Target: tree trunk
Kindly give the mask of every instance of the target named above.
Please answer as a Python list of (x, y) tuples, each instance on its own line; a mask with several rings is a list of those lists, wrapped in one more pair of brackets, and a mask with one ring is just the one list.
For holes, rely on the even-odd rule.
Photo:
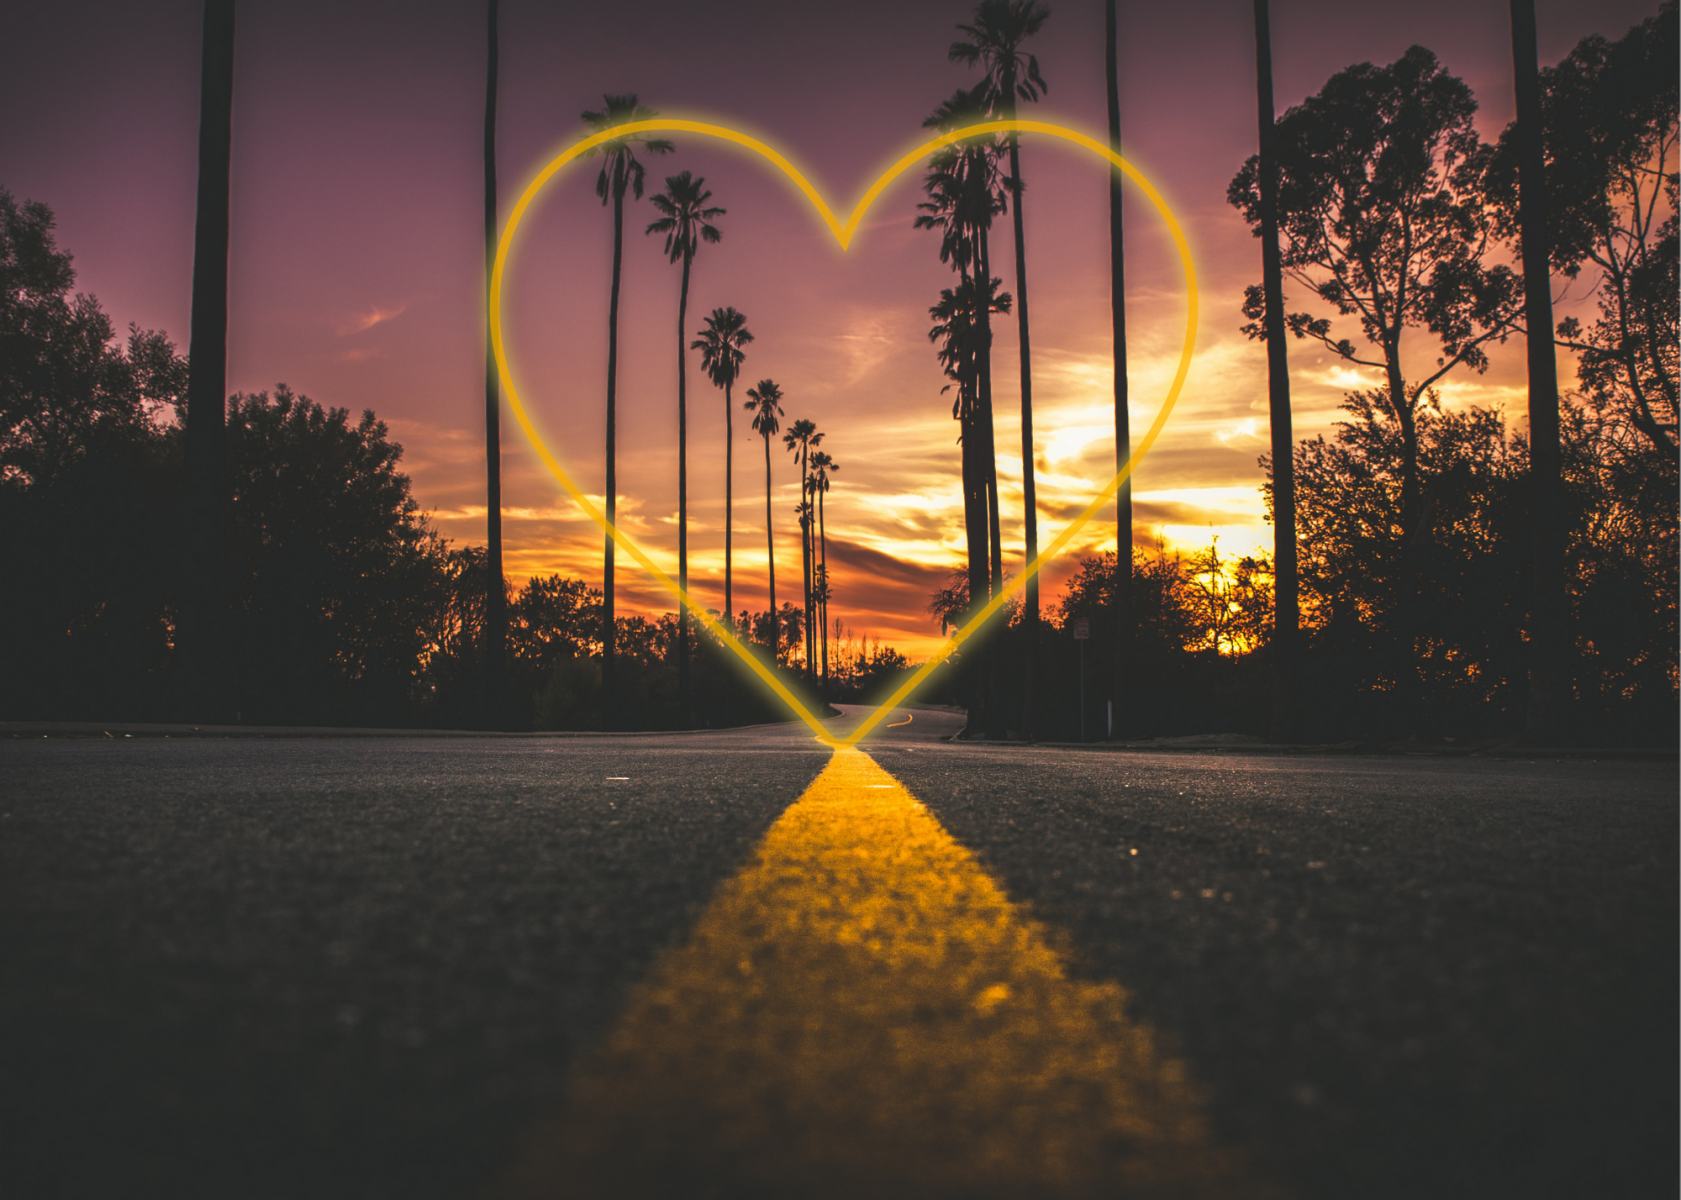
[(771, 632), (770, 648), (772, 652), (772, 665), (775, 666), (779, 658), (780, 638), (780, 621), (775, 599), (774, 540), (772, 529), (771, 468), (769, 433), (763, 433), (765, 452), (766, 489), (766, 517), (769, 612)]
[(227, 491), (225, 449), (229, 212), (234, 15), (234, 0), (206, 0), (203, 19), (198, 179), (184, 458), (186, 572), (180, 634), (185, 717), (199, 721), (222, 721), (236, 715), (228, 669)]
[(733, 632), (735, 627), (732, 603), (732, 539), (733, 517), (733, 406), (731, 385), (726, 381), (726, 530), (725, 547), (726, 555), (724, 589), (724, 626)]
[[(684, 327), (686, 322), (686, 306), (690, 280), (691, 256), (686, 252), (683, 258), (678, 327), (679, 405), (679, 587), (684, 597), (688, 595), (686, 437), (686, 357)], [(685, 600), (679, 602), (678, 621), (678, 707), (680, 723), (685, 726), (692, 724), (690, 695), (689, 630), (689, 607)]]
[[(1015, 253), (1016, 295), (1020, 358), (1021, 426), (1024, 495), (1025, 547), (1024, 571), (1038, 556), (1029, 311), (1026, 277), (1024, 228), (1022, 208), (1023, 195), (1017, 138), (1012, 134), (1009, 149), (1014, 198), (1012, 217)], [(1028, 576), (1025, 587), (1024, 640), (1023, 735), (1031, 740), (1035, 733), (1033, 714), (1036, 703), (1039, 620), (1039, 582), (1037, 573)], [(1014, 69), (1006, 69), (1004, 81), (1007, 120), (1016, 118)]]
[(824, 490), (819, 490), (817, 497), (818, 509), (818, 526), (820, 553), (819, 576), (822, 582), (822, 590), (818, 601), (821, 632), (821, 668), (823, 682), (827, 684), (829, 677), (828, 642), (829, 638), (827, 609), (828, 597), (828, 578), (826, 568), (826, 527), (824, 518)]
[[(978, 592), (971, 590), (971, 603), (978, 608), (992, 598), (1003, 586), (1002, 546), (990, 356), (992, 341), (990, 320), (991, 280), (988, 230), (983, 226), (976, 230), (977, 254), (980, 276), (976, 377), (977, 391), (976, 419), (980, 437), (977, 486), (982, 490), (977, 502), (984, 505), (983, 517), (988, 551), (987, 587)], [(983, 664), (985, 695), (982, 705), (987, 733), (995, 737), (1004, 735), (999, 662), (1001, 648), (990, 639), (977, 647)]]
[[(607, 374), (605, 503), (607, 520), (611, 526), (616, 523), (616, 399), (617, 325), (621, 278), (624, 191), (628, 183), (622, 157), (615, 161), (611, 184), (614, 207), (613, 263), (609, 315), (609, 348)], [(614, 590), (615, 542), (609, 532), (604, 541), (602, 660), (603, 727), (610, 730), (617, 728), (619, 720), (617, 685), (615, 599)]]
[[(1132, 478), (1128, 476), (1116, 493), (1117, 559), (1114, 580), (1114, 663), (1110, 681), (1111, 711), (1118, 730), (1129, 730), (1136, 683), (1131, 677), (1134, 633), (1132, 603)], [(1122, 174), (1118, 167), (1110, 171), (1109, 190), (1111, 294), (1116, 466), (1118, 472), (1131, 457), (1125, 298)], [(1115, 0), (1105, 0), (1106, 44), (1105, 58), (1110, 144), (1116, 155), (1121, 151), (1120, 115), (1118, 95), (1117, 28)]]
[(1538, 81), (1534, 0), (1510, 0), (1517, 114), (1516, 131), (1519, 159), (1519, 206), (1527, 334), (1534, 590), (1529, 642), (1530, 662), (1525, 738), (1533, 744), (1554, 745), (1562, 738), (1568, 695), (1568, 604), (1565, 566), (1559, 406), (1550, 291), (1547, 198)]
[[(505, 682), (507, 617), (502, 555), (499, 406), (499, 378), (487, 327), (485, 399), (487, 510), (486, 639), (486, 717), (491, 728), (501, 728), (509, 715), (505, 710)], [(496, 110), (499, 68), (498, 0), (489, 0), (487, 75), (484, 132), (484, 215), (487, 292), (494, 262), (497, 234)]]
[(808, 442), (800, 448), (800, 565), (805, 574), (805, 682), (813, 682), (817, 676), (817, 665), (813, 660), (817, 655), (811, 653), (816, 644), (812, 636), (812, 498), (812, 477), (810, 473), (810, 459), (813, 445)]
[(980, 311), (978, 315), (979, 337), (977, 373), (980, 421), (984, 434), (982, 457), (986, 498), (990, 561), (990, 590), (987, 594), (988, 599), (1003, 586), (1001, 527), (997, 477), (992, 380), (990, 366), (992, 335), (990, 320), (990, 261), (987, 232), (984, 228), (977, 231), (978, 255), (982, 283)]
[(1269, 412), (1273, 477), (1275, 604), (1273, 640), (1273, 694), (1269, 736), (1276, 742), (1293, 740), (1299, 727), (1296, 699), (1299, 605), (1292, 420), (1282, 294), (1281, 258), (1278, 245), (1277, 172), (1268, 0), (1254, 0), (1256, 44), (1264, 314), (1268, 359)]
[[(988, 543), (986, 513), (987, 490), (984, 477), (983, 440), (977, 404), (971, 403), (961, 422), (961, 464), (964, 504), (969, 596), (969, 608), (965, 622), (985, 605), (988, 589)], [(991, 723), (994, 706), (991, 702), (988, 667), (994, 657), (990, 637), (984, 635), (969, 639), (967, 653), (971, 661), (968, 725), (970, 732), (992, 731)]]

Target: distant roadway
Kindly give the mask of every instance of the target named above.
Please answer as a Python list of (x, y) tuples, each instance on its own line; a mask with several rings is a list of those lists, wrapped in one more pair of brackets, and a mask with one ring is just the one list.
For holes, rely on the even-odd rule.
[(0, 738), (0, 1195), (26, 1197), (942, 1196), (1657, 1197), (1677, 1194), (1677, 774), (1675, 762), (1177, 753), (951, 743), (961, 717), (901, 709), (854, 754), (837, 756), (796, 725), (696, 734), (524, 737)]

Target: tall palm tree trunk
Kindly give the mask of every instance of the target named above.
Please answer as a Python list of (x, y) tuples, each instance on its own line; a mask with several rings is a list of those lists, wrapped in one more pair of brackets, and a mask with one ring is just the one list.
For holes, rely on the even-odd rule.
[[(622, 262), (623, 202), (627, 181), (623, 161), (615, 161), (611, 184), (614, 206), (613, 262), (609, 314), (609, 348), (607, 372), (605, 505), (609, 524), (616, 523), (616, 395), (617, 331)], [(615, 600), (614, 589), (615, 543), (610, 532), (604, 540), (602, 656), (603, 724), (606, 729), (616, 729), (619, 720), (617, 686)]]
[[(684, 331), (686, 320), (686, 306), (690, 280), (691, 256), (685, 252), (683, 260), (678, 326), (679, 406), (679, 588), (687, 596), (688, 586), (686, 440), (686, 347)], [(678, 617), (678, 697), (679, 721), (686, 725), (691, 723), (689, 642), (689, 610), (686, 603), (680, 603)]]
[(809, 471), (809, 441), (802, 449), (800, 462), (801, 472), (802, 506), (801, 521), (804, 597), (803, 609), (805, 618), (804, 641), (805, 668), (808, 682), (814, 681), (814, 643), (812, 627), (813, 585), (811, 486)]
[[(1036, 559), (1038, 552), (1032, 399), (1031, 349), (1022, 204), (1024, 192), (1020, 174), (1018, 140), (1012, 135), (1009, 148), (1011, 178), (1013, 183), (1012, 221), (1015, 253), (1016, 299), (1020, 348), (1021, 430), (1024, 489), (1025, 541), (1025, 566)], [(1030, 739), (1034, 733), (1033, 711), (1036, 704), (1039, 608), (1038, 575), (1029, 576), (1025, 586), (1024, 647), (1023, 734)], [(1007, 119), (1015, 119), (1017, 112), (1015, 97), (1015, 73), (1013, 67), (1005, 70), (1003, 80)]]
[(1254, 0), (1257, 67), (1257, 88), (1264, 306), (1263, 316), (1268, 356), (1269, 412), (1273, 474), (1275, 605), (1273, 640), (1274, 667), (1270, 737), (1275, 741), (1291, 741), (1299, 724), (1296, 714), (1296, 684), (1299, 630), (1299, 599), (1292, 419), (1282, 293), (1281, 259), (1278, 242), (1276, 133), (1272, 86), (1268, 0)]
[[(980, 592), (970, 591), (977, 606), (991, 599), (1003, 586), (1002, 545), (991, 369), (991, 286), (989, 239), (985, 225), (976, 230), (978, 265), (981, 273), (978, 355), (976, 374), (978, 391), (977, 417), (981, 435), (978, 487), (982, 490), (977, 502), (985, 506), (980, 515), (988, 558), (982, 575), (987, 584)], [(985, 728), (991, 736), (1004, 734), (1000, 658), (1000, 645), (988, 643), (982, 648), (985, 695), (983, 706)]]
[[(1130, 730), (1134, 629), (1131, 544), (1133, 520), (1132, 481), (1130, 477), (1119, 488), (1116, 498), (1117, 558), (1114, 582), (1114, 659), (1110, 687), (1112, 719), (1120, 729)], [(1122, 174), (1117, 167), (1110, 172), (1109, 197), (1112, 334), (1114, 386), (1115, 440), (1117, 472), (1131, 457), (1125, 294), (1125, 270)], [(1105, 0), (1106, 40), (1105, 50), (1108, 120), (1111, 147), (1118, 156), (1121, 150), (1120, 114), (1118, 94), (1117, 25), (1115, 0)]]
[(980, 334), (977, 369), (980, 409), (984, 433), (983, 457), (989, 537), (991, 595), (1001, 588), (1003, 583), (1001, 526), (998, 491), (991, 363), (992, 332), (991, 328), (990, 261), (987, 233), (983, 226), (977, 235), (982, 297), (979, 318)]
[(1534, 0), (1510, 0), (1517, 114), (1516, 131), (1519, 160), (1519, 215), (1524, 279), (1531, 456), (1534, 597), (1532, 603), (1529, 685), (1525, 738), (1535, 744), (1556, 744), (1562, 735), (1568, 692), (1568, 606), (1564, 548), (1559, 406), (1550, 290), (1547, 198), (1538, 79)]
[(726, 521), (724, 599), (724, 624), (727, 629), (735, 629), (732, 602), (733, 477), (733, 407), (730, 384), (726, 381)]
[(778, 661), (781, 633), (780, 620), (775, 600), (774, 538), (772, 524), (771, 467), (769, 433), (763, 433), (765, 453), (767, 561), (768, 575), (768, 599), (771, 634), (770, 648), (772, 652), (772, 666)]
[(826, 567), (826, 526), (824, 520), (824, 494), (825, 488), (818, 492), (817, 500), (818, 508), (818, 532), (820, 551), (820, 559), (818, 571), (822, 582), (822, 589), (819, 600), (819, 613), (821, 633), (821, 661), (823, 682), (827, 684), (829, 678), (828, 635), (828, 596), (829, 582)]
[(206, 0), (203, 17), (199, 159), (184, 458), (186, 573), (181, 620), (184, 697), (190, 720), (226, 720), (232, 707), (227, 666), (227, 488), (225, 462), (225, 429), (231, 116), (235, 14), (233, 0)]
[[(487, 329), (485, 395), (487, 528), (485, 714), (492, 728), (500, 728), (508, 715), (504, 710), (507, 613), (503, 579), (500, 464), (499, 379)], [(494, 262), (497, 232), (496, 110), (499, 68), (498, 0), (489, 0), (487, 74), (483, 148), (484, 158), (484, 217), (487, 291)]]

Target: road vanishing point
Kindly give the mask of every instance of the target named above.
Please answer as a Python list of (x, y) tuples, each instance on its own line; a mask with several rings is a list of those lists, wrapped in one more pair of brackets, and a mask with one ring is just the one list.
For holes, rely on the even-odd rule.
[(798, 725), (688, 734), (548, 736), (0, 736), (0, 1193), (12, 1197), (450, 1198), (583, 1197), (1268, 1197), (1332, 1198), (1671, 1197), (1677, 1193), (1677, 774), (1675, 761), (1163, 752), (951, 742), (960, 716), (903, 708), (856, 749), (831, 751)]

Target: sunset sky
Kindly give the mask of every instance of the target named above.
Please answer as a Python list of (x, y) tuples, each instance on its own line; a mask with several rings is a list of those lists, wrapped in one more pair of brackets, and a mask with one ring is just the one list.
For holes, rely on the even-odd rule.
[[(463, 545), (484, 540), (482, 167), (483, 3), (246, 3), (238, 7), (234, 118), (229, 391), (259, 391), (283, 382), (325, 405), (374, 410), (402, 444), (415, 495), (444, 535)], [(687, 340), (714, 306), (742, 309), (754, 336), (741, 381), (777, 380), (788, 419), (815, 419), (840, 469), (826, 503), (835, 617), (920, 658), (939, 637), (924, 605), (963, 553), (956, 428), (928, 334), (928, 308), (955, 278), (938, 260), (938, 235), (912, 229), (921, 174), (907, 173), (876, 203), (850, 252), (842, 253), (801, 198), (740, 151), (675, 134), (676, 154), (648, 160), (650, 189), (683, 168), (706, 177), (724, 241), (702, 247), (693, 267)], [(946, 61), (964, 2), (543, 4), (503, 2), (499, 158), (503, 207), (582, 127), (578, 115), (608, 92), (633, 92), (663, 115), (724, 123), (764, 139), (794, 159), (843, 215), (884, 166), (925, 138), (921, 120), (976, 72)], [(0, 56), (0, 187), (54, 208), (60, 245), (118, 327), (164, 328), (184, 350), (190, 309), (201, 9), (199, 3), (96, 4), (67, 1), (14, 14)], [(1173, 421), (1135, 478), (1135, 541), (1246, 552), (1270, 547), (1256, 458), (1268, 448), (1264, 349), (1239, 333), (1242, 287), (1259, 279), (1259, 249), (1224, 190), (1256, 143), (1251, 8), (1242, 0), (1139, 6), (1122, 2), (1120, 53), (1124, 152), (1166, 197), (1189, 236), (1203, 287), (1196, 361)], [(1022, 150), (1033, 337), (1041, 543), (1047, 542), (1113, 473), (1106, 176), (1096, 161), (1031, 137)], [(594, 168), (583, 164), (551, 183), (528, 218), (506, 299), (516, 376), (546, 438), (591, 494), (600, 497), (611, 217), (593, 194)], [(1499, 0), (1362, 3), (1274, 3), (1275, 100), (1280, 113), (1356, 61), (1389, 62), (1417, 42), (1475, 90), (1483, 136), (1494, 137), (1513, 115), (1508, 6)], [(646, 200), (627, 209), (620, 384), (620, 511), (623, 528), (676, 571), (676, 269), (642, 230), (657, 216)], [(1183, 279), (1160, 223), (1135, 191), (1128, 196), (1128, 306), (1134, 431), (1149, 425), (1171, 377), (1185, 318)], [(504, 528), (509, 574), (578, 574), (600, 585), (601, 539), (504, 418)], [(1052, 18), (1032, 44), (1051, 91), (1021, 114), (1105, 137), (1102, 2), (1051, 0)], [(689, 356), (691, 580), (704, 600), (722, 603), (725, 435), (723, 401)], [(763, 608), (765, 467), (737, 392), (735, 431), (736, 607)], [(1006, 551), (1021, 561), (1021, 465), (1014, 320), (998, 328), (993, 369)], [(1554, 63), (1591, 31), (1614, 37), (1656, 10), (1656, 0), (1538, 2), (1541, 60)], [(1295, 342), (1291, 362), (1297, 437), (1328, 431), (1343, 392), (1377, 383)], [(1524, 407), (1523, 348), (1496, 346), (1488, 373), (1456, 372), (1441, 387), (1447, 403)], [(798, 599), (797, 471), (778, 442), (771, 453), (780, 599)], [(620, 556), (620, 611), (666, 611), (670, 598)], [(1109, 517), (1087, 528), (1048, 579), (1047, 602), (1080, 553), (1115, 546)], [(994, 270), (1015, 290), (1006, 225), (994, 235)], [(1422, 332), (1410, 343), (1419, 366), (1435, 358)]]

